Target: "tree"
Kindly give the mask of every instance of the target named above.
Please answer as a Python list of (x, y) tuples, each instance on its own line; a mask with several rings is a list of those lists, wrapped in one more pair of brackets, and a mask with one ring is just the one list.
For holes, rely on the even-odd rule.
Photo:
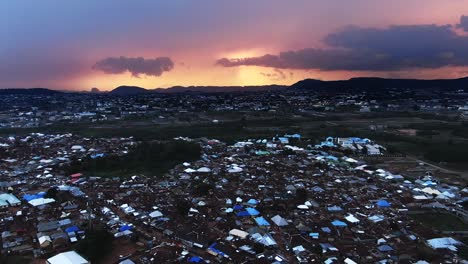
[(254, 251), (258, 254), (262, 253), (262, 251), (263, 253), (265, 249), (264, 245), (263, 245), (259, 243), (255, 243), (253, 246)]
[(368, 153), (368, 148), (365, 146), (363, 146), (361, 152), (362, 150), (362, 154), (364, 155), (367, 155)]
[(213, 190), (213, 186), (207, 183), (201, 182), (195, 185), (193, 190), (193, 194), (199, 196), (207, 196), (212, 188)]
[(304, 203), (307, 199), (308, 195), (307, 190), (303, 188), (300, 188), (296, 190), (296, 200), (300, 203)]
[(187, 216), (188, 213), (191, 207), (191, 205), (189, 202), (182, 198), (177, 198), (175, 202), (177, 212), (182, 216)]
[(86, 238), (80, 241), (77, 246), (77, 251), (85, 257), (92, 263), (99, 263), (103, 258), (109, 254), (112, 249), (112, 245), (113, 237), (108, 231), (101, 227), (94, 229), (89, 229), (85, 231), (86, 235)]
[(45, 198), (51, 198), (57, 200), (58, 189), (54, 187), (53, 187), (49, 189), (48, 189), (44, 197)]

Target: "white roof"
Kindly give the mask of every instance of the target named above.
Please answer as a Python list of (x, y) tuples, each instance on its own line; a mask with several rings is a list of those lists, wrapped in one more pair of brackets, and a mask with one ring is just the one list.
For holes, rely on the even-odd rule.
[(346, 158), (345, 161), (351, 163), (357, 163), (358, 161), (354, 159), (350, 158)]
[(300, 245), (295, 247), (294, 246), (293, 251), (297, 251), (302, 252), (306, 250), (302, 245)]
[(262, 236), (261, 234), (257, 233), (256, 233), (252, 235), (252, 239), (257, 242), (260, 243), (261, 243), (266, 246), (273, 246), (277, 244), (277, 242), (272, 238), (270, 234), (268, 234), (268, 233)]
[(29, 205), (30, 204), (34, 206), (38, 206), (43, 205), (54, 202), (56, 201), (52, 198), (39, 198), (37, 199), (36, 199), (29, 201)]
[(421, 191), (425, 193), (437, 195), (440, 195), (441, 193), (440, 191), (433, 189), (429, 187), (427, 187), (421, 190)]
[(73, 150), (78, 150), (83, 149), (83, 147), (79, 145), (75, 145), (70, 148)]
[(245, 239), (249, 234), (249, 233), (242, 230), (237, 229), (233, 229), (229, 231), (229, 234), (235, 236), (239, 237), (243, 239)]
[(89, 264), (89, 262), (78, 254), (77, 252), (73, 251), (69, 251), (67, 252), (61, 253), (55, 256), (48, 259), (47, 262), (50, 264)]
[(233, 166), (232, 168), (228, 169), (228, 172), (231, 173), (235, 173), (242, 172), (243, 170), (242, 168), (237, 166)]
[(164, 215), (159, 211), (155, 211), (149, 214), (149, 216), (153, 218), (160, 217)]
[(288, 224), (287, 220), (283, 218), (279, 215), (277, 215), (271, 218), (271, 219), (276, 225), (280, 226), (284, 226), (288, 225)]
[(427, 241), (427, 242), (431, 248), (438, 249), (445, 248), (454, 251), (456, 251), (456, 247), (454, 246), (462, 245), (464, 244), (450, 237), (443, 237), (441, 238), (436, 238), (428, 240)]
[(127, 259), (118, 263), (121, 264), (133, 264), (136, 262), (131, 261), (133, 260)]
[(197, 172), (207, 173), (212, 171), (211, 170), (211, 169), (206, 167), (202, 167), (198, 169), (197, 168)]
[(41, 246), (44, 242), (49, 241), (47, 242), (52, 242), (51, 238), (48, 236), (42, 236), (37, 240), (39, 240), (39, 244), (41, 244)]
[(412, 197), (416, 200), (425, 200), (429, 199), (427, 196), (423, 195), (416, 195)]
[(15, 196), (11, 194), (7, 193), (3, 193), (5, 194), (0, 194), (0, 200), (4, 200), (9, 202), (11, 204), (21, 203), (19, 199)]
[(375, 223), (379, 222), (384, 220), (386, 218), (382, 215), (375, 215), (368, 217), (368, 219)]
[(356, 262), (348, 258), (347, 258), (343, 261), (347, 264), (358, 264)]
[(346, 215), (345, 219), (350, 222), (353, 223), (357, 223), (361, 221), (355, 217), (355, 216), (351, 214), (347, 216)]

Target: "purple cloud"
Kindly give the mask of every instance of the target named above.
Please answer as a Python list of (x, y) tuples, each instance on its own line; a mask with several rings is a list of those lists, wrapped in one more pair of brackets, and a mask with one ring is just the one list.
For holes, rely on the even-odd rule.
[(276, 81), (281, 80), (283, 80), (287, 78), (286, 74), (282, 71), (279, 69), (274, 69), (274, 72), (272, 73), (267, 73), (261, 72), (260, 74), (265, 77), (269, 78)]
[(460, 19), (460, 23), (456, 26), (459, 28), (463, 29), (464, 31), (468, 32), (468, 16), (462, 15)]
[(134, 77), (139, 77), (140, 74), (151, 76), (161, 76), (165, 72), (171, 71), (173, 69), (174, 65), (173, 61), (168, 57), (160, 57), (152, 59), (146, 59), (142, 57), (132, 58), (122, 56), (118, 57), (110, 57), (97, 62), (93, 67), (93, 69), (102, 71), (107, 74), (118, 74), (126, 72), (130, 72)]
[(412, 68), (437, 68), (445, 66), (468, 66), (468, 37), (456, 34), (451, 25), (408, 25), (404, 26), (393, 26), (386, 28), (374, 28), (348, 27), (338, 32), (332, 33), (325, 37), (324, 42), (330, 48), (322, 49), (309, 48), (300, 50), (280, 52), (276, 55), (268, 54), (256, 57), (230, 59), (224, 58), (218, 60), (217, 64), (226, 67), (233, 67), (243, 65), (251, 65), (287, 69), (314, 69), (327, 70), (388, 71)]

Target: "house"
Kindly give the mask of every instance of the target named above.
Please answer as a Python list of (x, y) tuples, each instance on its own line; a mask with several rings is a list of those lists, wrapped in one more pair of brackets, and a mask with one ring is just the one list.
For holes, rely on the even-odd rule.
[(38, 241), (40, 245), (41, 248), (45, 248), (51, 245), (52, 244), (52, 240), (51, 240), (50, 236), (45, 235), (39, 236), (38, 234)]

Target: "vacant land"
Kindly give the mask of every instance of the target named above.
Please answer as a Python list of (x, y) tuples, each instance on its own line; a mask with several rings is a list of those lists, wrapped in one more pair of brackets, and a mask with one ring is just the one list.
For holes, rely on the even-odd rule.
[(142, 174), (156, 176), (162, 175), (175, 166), (184, 162), (197, 160), (200, 158), (201, 150), (200, 145), (196, 143), (179, 140), (173, 140), (165, 142), (143, 142), (139, 144), (127, 154), (122, 156), (107, 156), (94, 159), (90, 157), (80, 161), (72, 161), (70, 165), (64, 169), (66, 173), (71, 174), (79, 172), (85, 173), (88, 175), (106, 177), (113, 177), (118, 176), (122, 177), (131, 176), (137, 174)]
[(426, 226), (434, 228), (440, 231), (468, 231), (468, 224), (463, 222), (462, 220), (455, 216), (447, 213), (437, 213), (427, 212), (429, 213), (411, 215), (412, 218)]

